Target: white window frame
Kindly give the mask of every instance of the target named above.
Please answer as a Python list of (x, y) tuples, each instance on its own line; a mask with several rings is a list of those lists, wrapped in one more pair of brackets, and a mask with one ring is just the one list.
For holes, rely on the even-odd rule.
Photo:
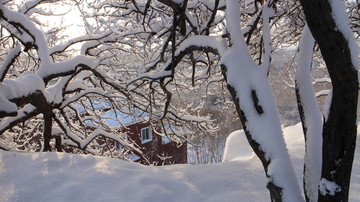
[[(141, 129), (141, 135), (140, 133), (141, 137), (141, 143), (144, 144), (148, 142), (152, 141), (152, 131), (151, 127), (145, 127)], [(146, 130), (150, 131), (147, 133), (149, 133), (148, 135), (148, 139), (144, 139), (143, 131), (147, 131)]]

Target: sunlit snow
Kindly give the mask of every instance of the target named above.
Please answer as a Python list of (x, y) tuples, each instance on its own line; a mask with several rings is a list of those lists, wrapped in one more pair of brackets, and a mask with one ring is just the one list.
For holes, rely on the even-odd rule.
[[(157, 167), (149, 167), (120, 160), (88, 155), (78, 155), (52, 152), (46, 153), (19, 153), (0, 151), (0, 201), (5, 202), (17, 201), (21, 202), (58, 201), (75, 201), (79, 202), (98, 201), (120, 201), (124, 202), (131, 201), (155, 201), (159, 202), (170, 201), (270, 201), (269, 194), (265, 187), (267, 182), (260, 162), (256, 157), (240, 158), (235, 161), (203, 165), (177, 165)], [(285, 138), (297, 176), (297, 180), (302, 183), (304, 144), (300, 124), (284, 128)], [(353, 168), (352, 181), (350, 193), (350, 202), (360, 201), (360, 172), (359, 149), (357, 149)], [(247, 146), (244, 142), (241, 146)]]

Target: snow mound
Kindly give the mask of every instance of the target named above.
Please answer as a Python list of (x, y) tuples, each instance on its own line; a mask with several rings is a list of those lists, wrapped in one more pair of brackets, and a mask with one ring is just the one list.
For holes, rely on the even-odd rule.
[(223, 162), (232, 161), (247, 160), (252, 158), (256, 156), (255, 155), (246, 138), (246, 136), (244, 130), (238, 130), (233, 132), (227, 137), (225, 145), (224, 152)]
[[(0, 150), (0, 202), (66, 202), (70, 201), (85, 202), (119, 201), (124, 202), (199, 202), (203, 201), (210, 202), (218, 202), (222, 201), (235, 202), (243, 197), (250, 199), (244, 201), (268, 201), (269, 197), (265, 186), (266, 182), (261, 165), (257, 162), (249, 164), (247, 161), (200, 165), (184, 165), (180, 164), (168, 166), (144, 166), (140, 164), (128, 162), (120, 160), (89, 155), (79, 155), (53, 152), (43, 153), (24, 153), (6, 152)], [(249, 177), (251, 181), (242, 179)]]

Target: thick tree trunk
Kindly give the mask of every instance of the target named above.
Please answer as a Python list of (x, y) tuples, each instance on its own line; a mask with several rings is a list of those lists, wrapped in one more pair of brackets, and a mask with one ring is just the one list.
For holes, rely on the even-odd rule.
[[(333, 91), (329, 114), (323, 126), (323, 144), (322, 181), (320, 185), (326, 193), (319, 193), (319, 201), (347, 201), (350, 183), (350, 179), (356, 140), (356, 118), (358, 91), (358, 85), (357, 72), (354, 67), (351, 58), (351, 54), (348, 43), (343, 34), (338, 29), (332, 15), (332, 9), (328, 0), (300, 0), (303, 7), (308, 25), (315, 39), (318, 43), (329, 72), (332, 81)], [(334, 183), (339, 186), (336, 190), (331, 190), (326, 186), (330, 183)]]

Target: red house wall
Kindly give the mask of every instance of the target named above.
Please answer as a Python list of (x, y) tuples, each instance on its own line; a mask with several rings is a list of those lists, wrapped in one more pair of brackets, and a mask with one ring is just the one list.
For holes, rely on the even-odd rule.
[[(137, 124), (128, 125), (126, 129), (122, 130), (122, 132), (127, 134), (129, 139), (133, 140), (137, 144), (148, 159), (148, 161), (141, 157), (138, 161), (143, 164), (163, 165), (176, 164), (187, 163), (187, 144), (185, 143), (179, 146), (175, 142), (171, 142), (166, 144), (162, 144), (162, 137), (155, 132), (154, 127), (156, 128), (157, 126), (153, 126), (149, 123), (135, 123)], [(151, 127), (152, 131), (152, 141), (147, 142), (142, 145), (141, 136), (141, 128)], [(162, 158), (159, 156), (167, 157), (169, 158)], [(156, 129), (159, 131), (159, 128)]]

